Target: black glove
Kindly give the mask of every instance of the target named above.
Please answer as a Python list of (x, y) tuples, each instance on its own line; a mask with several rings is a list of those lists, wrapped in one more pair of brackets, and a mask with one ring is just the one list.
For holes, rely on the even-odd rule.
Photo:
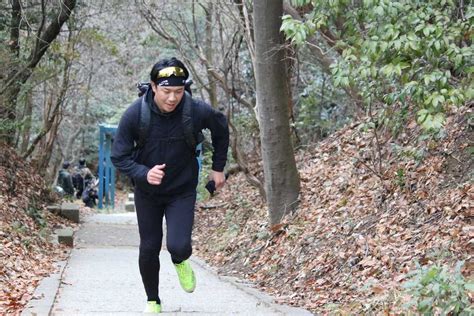
[[(212, 196), (215, 192), (216, 191), (215, 182), (214, 180), (209, 180), (205, 187), (211, 195)], [(225, 173), (225, 179), (227, 180), (229, 176), (229, 173)]]
[(210, 182), (209, 180), (205, 187), (211, 195), (212, 196), (216, 190), (215, 183), (215, 181), (214, 180), (210, 180)]

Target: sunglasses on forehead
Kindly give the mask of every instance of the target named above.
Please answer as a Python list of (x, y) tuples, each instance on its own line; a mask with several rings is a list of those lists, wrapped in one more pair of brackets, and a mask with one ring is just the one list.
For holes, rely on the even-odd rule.
[(168, 78), (172, 76), (173, 75), (177, 77), (186, 77), (185, 73), (183, 69), (179, 67), (167, 67), (162, 69), (158, 72), (157, 79), (164, 78)]

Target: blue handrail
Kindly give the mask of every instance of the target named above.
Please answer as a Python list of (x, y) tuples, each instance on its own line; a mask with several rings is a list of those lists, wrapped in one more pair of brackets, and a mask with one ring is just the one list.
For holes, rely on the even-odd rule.
[(111, 162), (110, 156), (111, 152), (112, 143), (117, 127), (114, 125), (100, 124), (99, 127), (99, 175), (98, 173), (99, 181), (99, 188), (98, 195), (99, 199), (98, 206), (101, 210), (104, 206), (104, 196), (105, 198), (105, 208), (114, 208), (115, 204), (115, 168)]

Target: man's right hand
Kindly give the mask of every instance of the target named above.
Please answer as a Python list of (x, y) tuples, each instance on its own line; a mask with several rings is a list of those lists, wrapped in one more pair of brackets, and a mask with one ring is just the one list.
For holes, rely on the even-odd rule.
[(165, 174), (163, 170), (166, 166), (166, 164), (162, 164), (160, 165), (155, 165), (153, 168), (148, 171), (147, 176), (147, 180), (150, 184), (155, 185), (160, 185)]

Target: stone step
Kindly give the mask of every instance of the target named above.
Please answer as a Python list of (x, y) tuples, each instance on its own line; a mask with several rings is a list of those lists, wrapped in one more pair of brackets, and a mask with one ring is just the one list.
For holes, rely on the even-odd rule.
[(128, 201), (134, 201), (134, 193), (129, 193), (128, 196)]
[(61, 206), (61, 211), (60, 215), (76, 223), (79, 223), (79, 205), (71, 203), (63, 203)]
[(47, 210), (56, 215), (60, 215), (61, 211), (61, 206), (59, 205), (49, 205), (51, 206), (47, 206)]
[(73, 235), (74, 233), (72, 228), (65, 228), (61, 229), (55, 230), (58, 237), (58, 241), (60, 244), (64, 244), (70, 247), (72, 247), (74, 246), (74, 242)]

